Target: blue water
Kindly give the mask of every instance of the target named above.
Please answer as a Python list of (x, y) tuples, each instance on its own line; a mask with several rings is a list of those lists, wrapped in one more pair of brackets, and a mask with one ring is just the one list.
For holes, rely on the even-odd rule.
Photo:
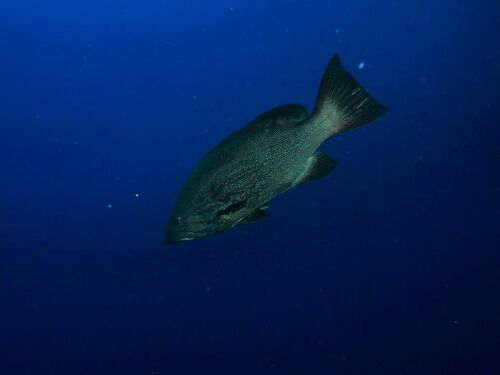
[[(500, 374), (499, 226), (500, 160), (499, 154), (500, 12), (499, 2), (465, 0), (259, 1), (49, 1), (7, 0), (0, 3), (0, 374)], [(271, 203), (270, 218), (220, 235), (176, 246), (163, 244), (164, 229), (183, 182), (201, 157), (221, 139), (267, 109), (286, 103), (302, 103), (312, 110), (322, 73), (333, 53), (339, 53), (346, 68), (391, 111), (373, 123), (331, 139), (320, 148), (339, 162), (332, 175), (284, 194)]]

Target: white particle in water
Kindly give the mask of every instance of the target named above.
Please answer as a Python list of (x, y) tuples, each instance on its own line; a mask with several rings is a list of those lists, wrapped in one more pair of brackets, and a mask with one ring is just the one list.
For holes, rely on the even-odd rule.
[(359, 69), (361, 70), (362, 69), (365, 67), (365, 63), (363, 61), (359, 63), (358, 68)]

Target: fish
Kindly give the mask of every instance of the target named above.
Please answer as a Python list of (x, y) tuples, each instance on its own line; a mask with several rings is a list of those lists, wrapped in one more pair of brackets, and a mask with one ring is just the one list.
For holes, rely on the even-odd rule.
[(322, 78), (312, 114), (301, 104), (288, 104), (268, 110), (243, 127), (228, 136), (206, 154), (188, 178), (181, 190), (165, 231), (165, 243), (175, 243), (189, 241), (224, 232), (242, 224), (254, 223), (268, 217), (269, 202), (277, 196), (291, 189), (329, 175), (338, 163), (326, 153), (318, 150), (319, 146), (329, 138), (373, 121), (388, 111), (387, 107), (370, 95), (342, 65), (339, 55), (335, 54), (330, 61)]

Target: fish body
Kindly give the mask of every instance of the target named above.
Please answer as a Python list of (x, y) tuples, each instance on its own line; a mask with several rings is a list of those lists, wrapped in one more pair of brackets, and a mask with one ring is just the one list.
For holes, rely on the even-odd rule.
[(317, 149), (328, 138), (342, 132), (372, 121), (388, 110), (370, 95), (342, 66), (339, 57), (335, 55), (328, 66), (322, 81), (313, 113), (309, 115), (305, 107), (299, 104), (289, 104), (269, 110), (222, 141), (201, 160), (183, 187), (166, 230), (165, 242), (176, 242), (192, 240), (228, 230), (238, 225), (257, 221), (267, 216), (267, 203), (275, 197), (291, 188), (328, 175), (336, 166), (335, 160)]

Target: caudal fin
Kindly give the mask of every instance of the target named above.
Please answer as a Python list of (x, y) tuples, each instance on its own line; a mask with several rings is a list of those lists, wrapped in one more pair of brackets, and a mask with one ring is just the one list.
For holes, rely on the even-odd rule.
[(387, 107), (383, 105), (374, 98), (356, 81), (354, 77), (345, 70), (341, 64), (339, 56), (335, 55), (330, 62), (324, 74), (320, 87), (315, 108), (313, 114), (313, 118), (319, 121), (328, 128), (327, 132), (329, 136), (349, 130), (372, 121), (388, 111)]

